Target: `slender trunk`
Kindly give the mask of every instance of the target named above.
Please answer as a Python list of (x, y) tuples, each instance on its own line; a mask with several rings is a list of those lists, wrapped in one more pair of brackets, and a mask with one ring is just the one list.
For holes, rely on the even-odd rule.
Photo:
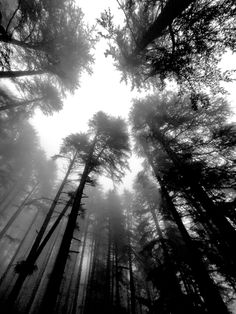
[(13, 78), (25, 76), (39, 75), (44, 74), (48, 71), (45, 70), (25, 70), (21, 71), (0, 71), (0, 79), (3, 78)]
[(187, 231), (176, 209), (162, 180), (158, 175), (158, 182), (160, 183), (163, 196), (168, 204), (168, 208), (171, 212), (180, 232), (188, 250), (189, 254), (187, 257), (190, 266), (193, 272), (194, 277), (199, 287), (200, 292), (205, 302), (205, 305), (207, 309), (209, 314), (221, 313), (222, 314), (229, 314), (229, 311), (224, 303), (220, 294), (217, 288), (212, 280), (209, 275), (202, 261), (200, 254), (194, 246), (192, 240)]
[(14, 38), (10, 38), (7, 36), (0, 35), (0, 42), (4, 42), (10, 44), (26, 49), (30, 49), (39, 51), (43, 51), (45, 50), (43, 44), (34, 44), (23, 42)]
[(51, 258), (53, 255), (53, 249), (58, 239), (58, 237), (60, 234), (62, 227), (61, 225), (55, 236), (53, 240), (52, 238), (52, 242), (48, 249), (42, 266), (41, 265), (41, 269), (38, 275), (38, 277), (31, 294), (29, 301), (25, 310), (25, 313), (29, 313), (32, 306), (34, 302), (36, 295), (39, 290), (39, 289), (44, 277), (44, 275), (46, 271)]
[(133, 263), (132, 261), (133, 257), (131, 243), (131, 239), (130, 234), (132, 227), (131, 215), (129, 210), (128, 209), (127, 218), (127, 223), (128, 239), (128, 257), (129, 273), (129, 277), (130, 295), (131, 313), (132, 314), (136, 314), (136, 295), (134, 278), (133, 273)]
[(112, 275), (111, 282), (111, 311), (113, 311), (114, 307), (114, 292), (115, 288), (114, 290), (115, 274), (115, 261), (114, 246), (112, 248), (112, 262), (111, 277)]
[(81, 255), (78, 272), (77, 279), (76, 279), (77, 281), (75, 289), (75, 294), (73, 303), (72, 314), (76, 314), (78, 298), (79, 296), (81, 280), (82, 268), (83, 266), (84, 256), (87, 240), (88, 231), (89, 227), (89, 215), (87, 218), (87, 221), (84, 232), (83, 244), (82, 248)]
[(184, 193), (185, 197), (196, 211), (195, 214), (202, 225), (212, 244), (222, 257), (224, 261), (223, 264), (224, 272), (227, 278), (227, 279), (231, 284), (235, 291), (236, 287), (233, 279), (233, 283), (232, 281), (232, 274), (234, 278), (235, 276), (235, 260), (232, 256), (232, 250), (229, 250), (229, 248), (225, 242), (225, 240), (221, 235), (217, 227), (209, 218), (204, 211), (201, 206), (189, 191), (185, 190)]
[[(30, 251), (25, 261), (25, 265), (26, 263), (30, 269), (31, 268), (33, 267), (39, 254), (37, 254), (38, 249), (40, 245), (42, 239), (49, 224), (51, 218), (54, 212), (54, 210), (60, 197), (62, 191), (67, 181), (69, 175), (71, 171), (76, 158), (76, 154), (75, 153), (74, 157), (69, 166), (66, 174), (56, 195), (53, 201), (46, 217), (39, 231)], [(9, 306), (11, 306), (17, 298), (18, 295), (25, 280), (29, 273), (25, 272), (21, 272), (18, 276), (18, 277), (15, 284), (9, 297)]]
[(44, 100), (44, 97), (38, 97), (40, 98), (31, 99), (33, 100), (28, 100), (17, 102), (16, 102), (2, 106), (0, 106), (0, 111), (4, 111), (5, 110), (14, 108), (22, 106), (27, 106), (35, 102)]
[[(183, 293), (180, 286), (180, 283), (176, 275), (176, 271), (175, 268), (176, 268), (169, 253), (168, 248), (165, 242), (162, 231), (159, 224), (156, 213), (154, 207), (153, 209), (152, 207), (151, 212), (156, 229), (157, 234), (160, 240), (163, 251), (164, 261), (168, 270), (166, 280), (170, 281), (168, 286), (164, 286), (165, 289), (164, 293), (167, 297), (168, 306), (170, 308), (171, 312), (171, 313), (178, 314), (182, 314), (186, 313), (186, 314), (190, 312), (189, 308), (187, 309), (184, 303)], [(158, 282), (158, 277), (157, 280)]]
[[(64, 302), (65, 308), (65, 310), (66, 308), (68, 313), (72, 313), (73, 307), (73, 303), (76, 297), (75, 292), (76, 294), (75, 289), (78, 282), (77, 280), (78, 270), (78, 264), (81, 260), (81, 255), (79, 251), (76, 257), (75, 257), (72, 271), (69, 284), (67, 290), (66, 297)], [(78, 249), (81, 245), (81, 242), (78, 246)], [(80, 281), (79, 284), (80, 286)], [(77, 306), (76, 307), (77, 309)]]
[(178, 213), (166, 188), (165, 184), (155, 166), (150, 155), (144, 147), (147, 156), (156, 178), (160, 185), (162, 194), (167, 203), (168, 208), (180, 232), (185, 243), (189, 253), (186, 257), (192, 270), (195, 279), (199, 287), (200, 293), (204, 300), (206, 308), (209, 314), (221, 313), (222, 314), (229, 314), (229, 311), (224, 303), (220, 294), (215, 284), (210, 277), (208, 273), (200, 255), (198, 251), (195, 247)]
[(10, 261), (4, 273), (0, 279), (0, 287), (3, 282), (10, 269), (12, 268), (13, 264), (13, 263), (18, 255), (23, 245), (35, 222), (39, 214), (39, 211), (37, 211), (30, 224), (30, 225), (27, 230), (15, 252)]
[(91, 252), (89, 260), (88, 270), (87, 279), (87, 284), (84, 295), (83, 309), (82, 311), (83, 313), (87, 313), (89, 314), (89, 310), (88, 312), (87, 310), (89, 306), (90, 298), (91, 284), (91, 280), (90, 280), (92, 276), (93, 270), (94, 261), (95, 255), (95, 250), (96, 242), (94, 238), (93, 238), (91, 246)]
[(24, 189), (24, 185), (22, 184), (22, 180), (19, 180), (19, 182), (15, 184), (13, 188), (10, 189), (10, 192), (6, 192), (6, 195), (1, 203), (0, 211), (1, 215), (5, 213), (5, 212), (8, 208), (19, 195), (22, 190), (23, 187)]
[(148, 30), (144, 33), (141, 39), (138, 43), (138, 45), (135, 51), (137, 53), (141, 52), (143, 50), (153, 41), (162, 35), (165, 30), (173, 21), (176, 18), (192, 3), (196, 0), (179, 0), (177, 4), (175, 0), (168, 0), (165, 5), (165, 6), (156, 19), (151, 25)]
[(21, 213), (25, 207), (26, 203), (30, 198), (35, 191), (38, 185), (38, 182), (27, 195), (18, 208), (9, 220), (3, 229), (1, 230), (0, 235), (0, 240), (2, 239), (8, 230), (12, 225), (13, 223), (16, 219)]
[(61, 283), (68, 256), (70, 251), (70, 247), (76, 225), (77, 217), (80, 209), (83, 192), (89, 172), (89, 165), (90, 159), (85, 166), (78, 189), (77, 190), (70, 214), (68, 220), (66, 228), (63, 237), (59, 250), (52, 273), (51, 274), (42, 305), (41, 309), (43, 313), (53, 313)]
[(200, 183), (195, 178), (195, 176), (190, 173), (186, 173), (186, 169), (175, 153), (171, 148), (166, 142), (164, 138), (159, 131), (156, 131), (155, 134), (162, 146), (173, 162), (174, 164), (180, 172), (182, 179), (184, 185), (188, 185), (190, 188), (192, 193), (203, 207), (207, 216), (213, 223), (217, 228), (219, 232), (220, 236), (224, 242), (225, 245), (228, 246), (228, 251), (227, 255), (231, 260), (236, 266), (236, 258), (235, 254), (232, 254), (234, 248), (236, 243), (235, 241), (236, 237), (236, 231), (227, 219), (224, 214), (214, 203)]
[(111, 284), (111, 263), (111, 232), (110, 219), (108, 216), (108, 246), (107, 251), (106, 268), (106, 283), (105, 296), (107, 301), (106, 306), (107, 306), (106, 313), (109, 314), (111, 310), (111, 294), (110, 290)]
[[(80, 311), (78, 312), (81, 314), (85, 313), (84, 312), (85, 303), (87, 290), (86, 288), (88, 284), (89, 276), (90, 262), (90, 260), (91, 259), (87, 258), (86, 269), (85, 267), (86, 271), (86, 272), (83, 284), (83, 291), (81, 301), (79, 307)], [(77, 308), (75, 313), (76, 314), (77, 314)]]
[(120, 309), (120, 285), (119, 274), (119, 270), (118, 253), (118, 247), (116, 242), (114, 249), (115, 249), (115, 284), (116, 288), (115, 290), (116, 294), (115, 295), (116, 313), (119, 313)]
[(36, 252), (35, 253), (34, 257), (35, 261), (36, 261), (44, 248), (48, 242), (58, 225), (59, 224), (66, 213), (68, 209), (71, 205), (72, 204), (72, 200), (70, 199), (67, 203), (63, 210), (61, 212), (58, 217), (55, 221), (50, 229), (40, 244)]
[[(65, 275), (62, 282), (61, 287), (59, 294), (60, 294), (60, 298), (57, 299), (57, 302), (55, 306), (55, 313), (71, 313), (73, 302), (74, 297), (73, 286), (75, 282), (76, 279), (75, 279), (77, 271), (77, 267), (79, 256), (79, 249), (81, 245), (80, 243), (77, 243), (75, 247), (76, 249), (77, 250), (73, 251), (73, 256), (70, 256), (70, 259), (68, 259), (68, 263), (66, 265), (65, 271)], [(76, 242), (78, 242), (77, 239)]]

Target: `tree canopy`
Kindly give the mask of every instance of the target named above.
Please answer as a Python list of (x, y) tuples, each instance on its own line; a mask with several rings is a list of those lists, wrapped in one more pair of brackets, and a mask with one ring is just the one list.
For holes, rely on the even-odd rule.
[(93, 41), (91, 35), (91, 30), (87, 29), (84, 23), (82, 10), (77, 7), (74, 1), (68, 0), (58, 3), (55, 1), (42, 1), (24, 2), (20, 1), (16, 3), (16, 7), (11, 10), (2, 19), (2, 29), (0, 39), (2, 43), (2, 50), (5, 47), (16, 50), (17, 63), (21, 65), (20, 70), (10, 56), (9, 66), (4, 70), (0, 72), (0, 77), (16, 77), (30, 75), (44, 74), (55, 77), (64, 88), (74, 91), (78, 86), (80, 73), (84, 70), (91, 72), (90, 66), (93, 60), (90, 50)]
[(125, 16), (124, 26), (118, 26), (114, 25), (112, 13), (108, 10), (104, 12), (99, 20), (100, 25), (107, 31), (100, 34), (109, 40), (109, 47), (105, 53), (114, 57), (118, 70), (122, 71), (122, 78), (131, 80), (134, 86), (144, 86), (151, 77), (151, 82), (161, 88), (165, 85), (165, 79), (174, 80), (188, 91), (198, 92), (209, 87), (213, 93), (222, 90), (219, 81), (224, 80), (228, 81), (230, 77), (228, 72), (222, 73), (217, 66), (223, 54), (228, 50), (235, 52), (236, 46), (234, 27), (236, 14), (235, 2), (230, 0), (209, 1), (195, 0), (182, 0), (177, 3), (173, 0), (159, 1), (134, 1), (126, 0), (118, 3)]

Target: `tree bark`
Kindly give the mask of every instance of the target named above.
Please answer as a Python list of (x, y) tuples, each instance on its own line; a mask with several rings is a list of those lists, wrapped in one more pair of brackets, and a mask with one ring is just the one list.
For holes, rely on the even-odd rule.
[(45, 70), (25, 70), (21, 71), (0, 71), (0, 79), (3, 78), (13, 78), (25, 76), (39, 75), (44, 74), (48, 71)]
[(174, 19), (178, 17), (189, 5), (195, 1), (196, 0), (178, 0), (178, 2), (175, 0), (168, 0), (165, 6), (156, 19), (149, 28), (143, 35), (141, 39), (138, 43), (138, 45), (135, 51), (135, 53), (139, 53), (143, 50), (153, 41), (162, 35), (164, 30), (172, 23)]
[(30, 225), (27, 230), (15, 252), (10, 261), (4, 273), (0, 279), (0, 287), (3, 282), (5, 278), (8, 273), (8, 272), (12, 267), (12, 265), (21, 249), (28, 235), (31, 230), (33, 225), (37, 218), (39, 214), (39, 211), (37, 211), (30, 224)]
[(193, 273), (195, 279), (199, 287), (200, 293), (203, 298), (208, 314), (216, 314), (214, 313), (228, 314), (230, 313), (228, 309), (224, 303), (220, 294), (217, 288), (212, 280), (209, 275), (203, 262), (199, 252), (195, 247), (190, 236), (187, 231), (178, 213), (166, 188), (165, 184), (155, 166), (152, 161), (152, 158), (144, 147), (147, 156), (156, 178), (160, 185), (162, 194), (167, 203), (168, 208), (179, 230), (189, 252), (188, 256), (186, 256)]
[(193, 194), (204, 209), (207, 216), (209, 220), (213, 222), (217, 228), (227, 250), (227, 255), (231, 260), (236, 266), (236, 258), (235, 254), (232, 254), (236, 243), (235, 238), (236, 240), (236, 231), (212, 200), (208, 195), (204, 188), (201, 185), (195, 178), (191, 171), (187, 174), (182, 163), (160, 133), (159, 131), (156, 131), (155, 134), (157, 136), (158, 140), (174, 164), (181, 174), (183, 183), (188, 185), (191, 189), (191, 193)]
[(133, 271), (133, 264), (132, 260), (133, 256), (132, 252), (130, 232), (131, 232), (132, 226), (131, 215), (129, 210), (128, 208), (127, 217), (127, 224), (128, 240), (128, 259), (129, 271), (130, 295), (131, 313), (132, 314), (136, 314), (136, 295), (134, 278)]
[(22, 202), (18, 208), (9, 220), (5, 226), (1, 231), (0, 234), (0, 240), (2, 239), (10, 227), (11, 227), (13, 223), (16, 219), (21, 213), (25, 207), (26, 203), (35, 191), (38, 185), (38, 183), (37, 183), (28, 194)]
[[(67, 181), (69, 175), (71, 171), (77, 155), (76, 153), (69, 166), (66, 174), (56, 195), (53, 201), (46, 217), (38, 233), (30, 251), (25, 261), (25, 262), (29, 267), (33, 267), (36, 261), (38, 256), (37, 252), (41, 242), (49, 223), (62, 191)], [(8, 304), (9, 304), (10, 308), (16, 299), (19, 293), (25, 280), (28, 275), (29, 274), (25, 272), (21, 272), (18, 277), (10, 295)]]
[(71, 212), (69, 216), (67, 224), (59, 250), (48, 284), (41, 308), (42, 313), (47, 313), (51, 314), (53, 313), (57, 298), (61, 283), (68, 256), (69, 256), (70, 247), (76, 225), (77, 218), (79, 211), (83, 194), (83, 192), (86, 182), (86, 180), (89, 174), (89, 164), (90, 160), (86, 164), (83, 172), (79, 186), (76, 193), (75, 199), (72, 206)]
[[(164, 261), (164, 266), (168, 269), (167, 273), (168, 275), (169, 285), (164, 287), (165, 289), (164, 293), (167, 297), (168, 306), (172, 314), (187, 314), (191, 312), (193, 308), (186, 308), (185, 301), (184, 303), (183, 293), (180, 286), (180, 283), (177, 277), (176, 272), (176, 267), (174, 264), (168, 251), (168, 248), (164, 240), (163, 234), (158, 221), (156, 213), (154, 207), (153, 209), (152, 207), (151, 212), (156, 229), (157, 234), (160, 240), (163, 251)], [(158, 277), (157, 280), (158, 282)]]
[(75, 289), (75, 294), (73, 303), (72, 314), (76, 314), (77, 307), (77, 303), (79, 295), (80, 286), (81, 282), (82, 266), (83, 266), (84, 256), (87, 240), (88, 231), (89, 227), (89, 215), (87, 218), (87, 221), (84, 232), (83, 243), (81, 254), (81, 258), (80, 259), (78, 273), (76, 281), (77, 279), (77, 281)]
[(44, 279), (45, 272), (46, 272), (51, 259), (53, 255), (53, 249), (57, 242), (60, 234), (63, 227), (63, 225), (61, 225), (60, 228), (58, 228), (57, 232), (51, 242), (48, 248), (43, 261), (43, 265), (42, 265), (36, 282), (32, 290), (32, 292), (28, 303), (27, 304), (25, 311), (25, 313), (30, 313), (31, 308), (33, 305), (36, 298), (37, 292), (40, 291), (40, 286)]

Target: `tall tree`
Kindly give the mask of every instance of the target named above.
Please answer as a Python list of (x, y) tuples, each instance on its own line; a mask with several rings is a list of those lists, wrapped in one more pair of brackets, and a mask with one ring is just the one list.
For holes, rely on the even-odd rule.
[[(9, 12), (5, 12), (2, 22), (2, 29), (0, 39), (5, 45), (16, 48), (16, 55), (23, 67), (19, 70), (8, 69), (0, 72), (0, 77), (16, 77), (28, 75), (47, 74), (54, 75), (65, 88), (73, 91), (78, 85), (80, 73), (84, 70), (90, 71), (90, 65), (92, 61), (92, 57), (90, 53), (90, 48), (92, 44), (91, 33), (84, 24), (82, 10), (78, 8), (73, 0), (66, 0), (59, 3), (55, 1), (33, 1), (32, 3), (19, 1), (16, 2), (16, 7)], [(5, 33), (3, 30), (5, 25)]]
[[(127, 161), (129, 149), (128, 141), (128, 137), (125, 124), (122, 119), (110, 117), (102, 112), (98, 112), (89, 123), (91, 135), (93, 136), (91, 140), (88, 139), (87, 143), (84, 148), (84, 155), (82, 158), (82, 163), (84, 166), (79, 185), (77, 189), (71, 211), (56, 261), (51, 275), (49, 281), (42, 307), (43, 310), (50, 312), (54, 309), (61, 282), (67, 259), (69, 255), (70, 247), (76, 225), (77, 217), (80, 210), (85, 184), (90, 180), (89, 175), (93, 172), (97, 172), (106, 171), (107, 174), (118, 180), (120, 180), (124, 172), (125, 167), (127, 167)], [(77, 145), (75, 141), (73, 145)]]
[[(18, 267), (18, 271), (19, 275), (11, 292), (8, 302), (10, 306), (14, 303), (27, 277), (32, 274), (32, 270), (36, 268), (35, 263), (45, 245), (48, 241), (51, 236), (52, 232), (49, 231), (50, 236), (46, 235), (45, 237), (45, 233), (50, 223), (56, 207), (57, 206), (62, 193), (64, 190), (73, 169), (78, 161), (79, 155), (79, 149), (81, 145), (81, 142), (84, 143), (84, 136), (80, 134), (81, 135), (77, 135), (77, 146), (76, 148), (68, 144), (69, 139), (67, 137), (64, 141), (60, 151), (61, 155), (54, 156), (54, 158), (59, 157), (65, 158), (69, 161), (68, 166), (66, 173), (50, 206), (48, 210), (44, 220), (31, 248), (26, 259), (21, 262), (22, 268)], [(58, 222), (59, 223), (65, 213), (63, 209)], [(67, 209), (72, 204), (70, 199), (65, 207)], [(53, 230), (54, 232), (54, 225)]]
[(194, 92), (208, 86), (214, 91), (221, 90), (218, 80), (224, 79), (228, 80), (230, 76), (221, 73), (217, 67), (223, 53), (228, 49), (235, 52), (235, 37), (234, 26), (236, 14), (234, 1), (229, 0), (208, 1), (196, 0), (182, 0), (177, 3), (173, 0), (159, 1), (135, 1), (125, 0), (121, 2), (117, 1), (125, 16), (124, 26), (114, 26), (113, 17), (110, 11), (103, 13), (99, 21), (101, 26), (107, 30), (102, 36), (109, 39), (110, 45), (106, 52), (115, 59), (118, 70), (122, 71), (123, 80), (131, 79), (133, 85), (145, 85), (147, 78), (153, 77), (152, 83), (162, 87), (166, 78), (173, 79)]
[[(166, 185), (167, 179), (166, 174), (168, 167), (172, 166), (172, 172), (175, 171), (175, 176), (181, 190), (183, 199), (186, 195), (191, 195), (196, 201), (193, 206), (198, 213), (203, 219), (207, 217), (212, 224), (211, 230), (216, 228), (214, 234), (209, 235), (214, 244), (216, 237), (221, 243), (218, 247), (222, 255), (230, 258), (230, 264), (234, 263), (234, 259), (230, 252), (234, 242), (232, 237), (235, 231), (231, 224), (228, 221), (223, 211), (219, 212), (217, 209), (217, 201), (209, 194), (210, 182), (208, 179), (208, 187), (203, 181), (204, 175), (199, 177), (195, 169), (198, 164), (194, 158), (201, 159), (201, 156), (208, 156), (210, 144), (210, 152), (214, 146), (214, 140), (211, 139), (213, 129), (221, 129), (226, 122), (222, 112), (218, 111), (219, 107), (224, 108), (225, 104), (218, 100), (218, 108), (211, 105), (209, 108), (202, 108), (198, 114), (194, 114), (186, 100), (179, 100), (179, 102), (173, 97), (165, 97), (161, 99), (157, 97), (148, 97), (145, 102), (138, 100), (135, 105), (131, 116), (135, 133), (142, 151), (147, 158), (161, 187), (161, 190), (170, 210), (187, 245), (202, 266), (199, 268), (201, 279), (198, 283), (203, 295), (209, 311), (213, 310), (213, 301), (212, 296), (218, 297), (219, 307), (221, 303), (222, 311), (227, 311), (222, 302), (221, 298), (209, 276), (201, 260), (203, 258), (194, 248), (191, 237), (186, 229), (181, 219), (169, 194), (170, 186)], [(204, 287), (204, 277), (212, 290), (208, 295)], [(210, 166), (209, 162), (211, 158), (204, 160), (205, 173), (207, 173)], [(195, 277), (197, 276), (196, 267), (193, 260), (189, 260)], [(214, 158), (222, 158), (222, 151), (214, 150)], [(226, 172), (228, 175), (228, 182), (231, 183), (230, 173)], [(224, 157), (228, 160), (232, 156), (226, 154)], [(189, 162), (183, 162), (184, 155)], [(210, 110), (213, 116), (207, 115)], [(231, 277), (234, 277), (231, 266)], [(213, 185), (210, 189), (214, 190)], [(199, 146), (195, 145), (199, 142)], [(185, 114), (182, 114), (185, 109)]]
[(53, 85), (52, 81), (48, 80), (44, 80), (35, 78), (34, 80), (26, 80), (21, 84), (21, 88), (24, 93), (24, 97), (20, 98), (10, 94), (10, 93), (6, 92), (5, 88), (0, 90), (0, 94), (1, 98), (0, 103), (0, 111), (3, 111), (11, 109), (18, 108), (22, 111), (22, 108), (27, 113), (33, 113), (35, 108), (39, 107), (44, 114), (52, 114), (53, 112), (61, 110), (63, 105), (61, 96), (58, 89)]

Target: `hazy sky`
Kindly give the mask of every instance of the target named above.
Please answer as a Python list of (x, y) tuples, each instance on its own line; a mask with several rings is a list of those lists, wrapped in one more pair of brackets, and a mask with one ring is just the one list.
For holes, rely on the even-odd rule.
[[(93, 75), (84, 74), (81, 78), (81, 86), (73, 95), (69, 95), (64, 102), (64, 109), (50, 117), (45, 116), (41, 112), (37, 112), (31, 121), (35, 127), (41, 139), (42, 146), (46, 151), (49, 156), (51, 156), (58, 153), (62, 138), (70, 134), (87, 130), (87, 123), (94, 113), (100, 110), (116, 116), (121, 116), (127, 119), (132, 99), (138, 95), (137, 91), (131, 91), (130, 87), (120, 82), (120, 73), (116, 71), (111, 58), (105, 58), (104, 53), (107, 44), (102, 40), (97, 45), (95, 53), (94, 51), (95, 61), (93, 69)], [(78, 2), (85, 15), (85, 20), (90, 24), (94, 24), (102, 11), (110, 6), (111, 9), (118, 21), (123, 19), (122, 11), (117, 9), (117, 4), (116, 0), (79, 0)], [(130, 186), (134, 174), (140, 169), (140, 165), (136, 158), (133, 156), (130, 163), (133, 174), (128, 174), (124, 181), (124, 184)], [(223, 68), (230, 69), (236, 65), (236, 58), (228, 54), (222, 62)], [(228, 89), (230, 92), (229, 100), (231, 101), (233, 107), (236, 107), (236, 83), (228, 84)], [(111, 186), (107, 180), (103, 180), (106, 186)], [(138, 96), (143, 97), (144, 92)]]
[[(127, 120), (132, 98), (138, 95), (138, 91), (132, 91), (124, 82), (120, 83), (120, 75), (114, 68), (112, 59), (110, 57), (106, 58), (104, 54), (106, 48), (106, 44), (102, 39), (97, 45), (94, 52), (95, 62), (93, 69), (93, 73), (91, 76), (85, 73), (81, 78), (81, 87), (72, 95), (68, 95), (64, 102), (64, 106), (63, 110), (48, 117), (44, 115), (38, 110), (31, 122), (35, 127), (41, 139), (42, 146), (46, 151), (49, 157), (58, 153), (62, 138), (69, 134), (87, 130), (87, 122), (97, 111), (102, 110), (107, 113), (116, 116), (122, 116)], [(85, 19), (90, 24), (94, 24), (102, 11), (110, 6), (113, 12), (116, 11), (117, 16), (120, 20), (122, 18), (120, 10), (117, 10), (117, 4), (115, 0), (91, 1), (83, 0), (78, 2), (85, 15)], [(136, 172), (140, 167), (139, 163), (133, 156), (131, 159), (131, 168), (132, 172)], [(123, 184), (130, 186), (133, 175), (129, 173)], [(108, 186), (113, 186), (105, 179), (101, 180)], [(140, 97), (144, 94), (143, 92)]]

